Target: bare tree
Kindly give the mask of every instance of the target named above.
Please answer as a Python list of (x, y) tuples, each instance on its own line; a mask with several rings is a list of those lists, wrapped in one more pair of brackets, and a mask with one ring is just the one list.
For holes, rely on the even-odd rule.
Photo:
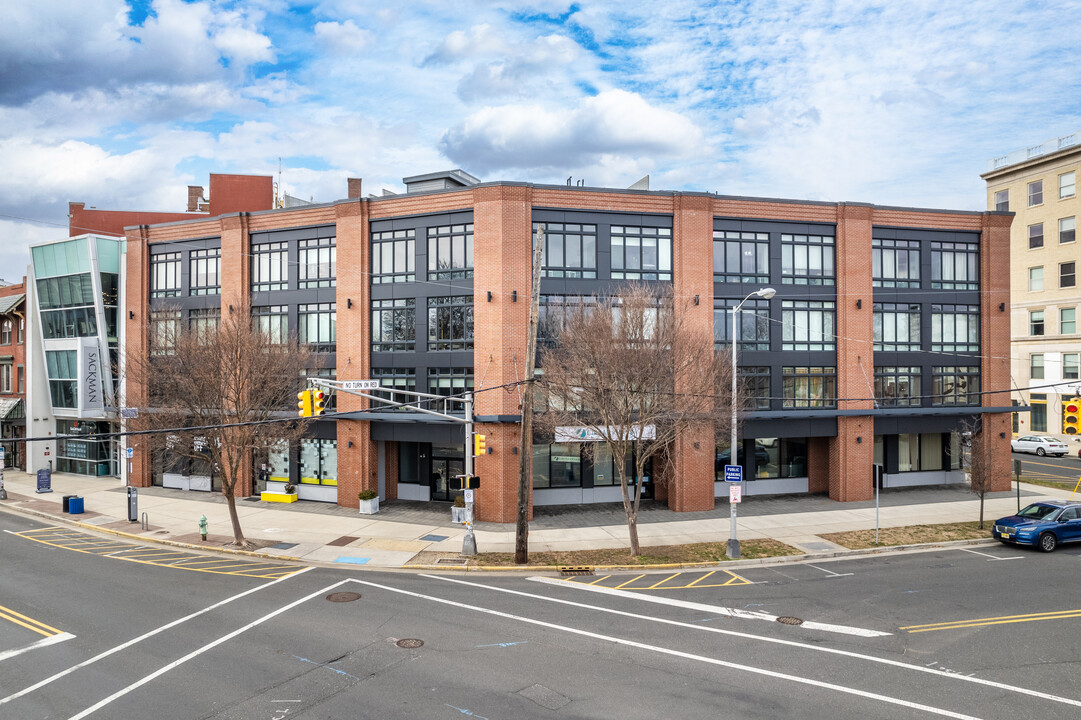
[[(676, 307), (669, 290), (643, 284), (630, 284), (609, 298), (589, 298), (570, 310), (553, 346), (542, 350), (540, 388), (546, 395), (546, 408), (537, 412), (538, 427), (560, 440), (559, 428), (568, 426), (588, 429), (587, 435), (607, 445), (618, 474), (633, 556), (640, 555), (637, 521), (646, 467), (652, 459), (659, 465), (677, 436), (694, 427), (709, 427), (726, 433), (730, 416), (730, 362), (715, 350), (711, 325), (692, 326), (689, 307)], [(634, 458), (634, 483), (628, 475), (627, 465)]]
[(156, 313), (152, 322), (150, 347), (141, 352), (131, 347), (126, 358), (128, 380), (147, 388), (148, 407), (139, 410), (138, 429), (163, 431), (161, 435), (152, 435), (157, 450), (198, 463), (207, 463), (221, 475), (221, 492), (227, 500), (234, 537), (234, 546), (252, 548), (243, 535), (235, 505), (236, 491), (243, 477), (251, 472), (253, 452), (264, 451), (280, 443), (294, 444), (303, 434), (309, 422), (297, 417), (297, 392), (304, 387), (303, 377), (313, 360), (310, 351), (293, 337), (284, 338), (270, 328), (254, 326), (249, 306), (234, 306), (226, 318), (182, 325), (179, 312), (172, 310)]
[(970, 490), (980, 499), (979, 528), (984, 529), (984, 502), (986, 494), (991, 490), (992, 478), (987, 442), (981, 423), (978, 418), (963, 420), (959, 428), (962, 440), (963, 466), (969, 478)]

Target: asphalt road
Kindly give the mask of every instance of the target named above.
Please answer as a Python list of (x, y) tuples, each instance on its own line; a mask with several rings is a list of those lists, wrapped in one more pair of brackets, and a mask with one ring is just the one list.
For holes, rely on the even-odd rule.
[(1048, 456), (1040, 457), (1036, 455), (1027, 453), (1012, 453), (1012, 459), (1022, 461), (1022, 476), (1037, 479), (1076, 483), (1081, 477), (1081, 460), (1077, 455), (1077, 449), (1071, 444), (1070, 454), (1061, 458)]
[(1081, 614), (1076, 597), (1081, 545), (1066, 546), (1052, 555), (995, 545), (724, 570), (600, 575), (565, 578), (474, 573), (440, 576), (281, 565), (125, 543), (0, 512), (0, 718), (48, 718), (290, 720), (297, 718), (773, 718), (1078, 718), (1081, 711), (1076, 675), (1081, 659)]

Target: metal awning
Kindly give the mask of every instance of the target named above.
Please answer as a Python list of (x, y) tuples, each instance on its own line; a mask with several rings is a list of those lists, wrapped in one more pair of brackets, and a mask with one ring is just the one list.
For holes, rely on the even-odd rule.
[(4, 398), (0, 400), (0, 420), (4, 420), (12, 418), (20, 419), (25, 417), (25, 413), (22, 409), (23, 402), (23, 398)]
[(6, 314), (19, 305), (25, 297), (25, 294), (20, 294), (4, 297), (0, 297), (0, 314)]

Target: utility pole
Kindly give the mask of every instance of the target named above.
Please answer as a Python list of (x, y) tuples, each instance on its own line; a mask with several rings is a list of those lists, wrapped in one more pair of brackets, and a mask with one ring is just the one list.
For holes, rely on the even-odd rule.
[(515, 564), (524, 564), (528, 563), (528, 503), (531, 487), (531, 475), (534, 379), (539, 310), (539, 302), (541, 273), (545, 235), (545, 225), (539, 225), (534, 238), (532, 274), (532, 288), (529, 330), (527, 340), (527, 356), (525, 362), (526, 379), (522, 401), (521, 413), (522, 417), (519, 447), (519, 476), (515, 541)]

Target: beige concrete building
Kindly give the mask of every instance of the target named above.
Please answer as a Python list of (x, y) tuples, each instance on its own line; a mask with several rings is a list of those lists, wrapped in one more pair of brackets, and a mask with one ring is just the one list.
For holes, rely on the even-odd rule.
[(1013, 380), (1018, 390), (1014, 404), (1031, 404), (1031, 411), (1014, 414), (1014, 433), (1035, 433), (1065, 436), (1078, 434), (1077, 412), (1071, 412), (1071, 402), (1081, 394), (1081, 326), (1078, 318), (1081, 299), (1077, 276), (1081, 258), (1076, 232), (1081, 203), (1077, 190), (1081, 169), (1081, 131), (991, 159), (983, 176), (987, 184), (987, 204), (989, 210), (1009, 210), (1016, 214), (1011, 231), (1011, 347)]

